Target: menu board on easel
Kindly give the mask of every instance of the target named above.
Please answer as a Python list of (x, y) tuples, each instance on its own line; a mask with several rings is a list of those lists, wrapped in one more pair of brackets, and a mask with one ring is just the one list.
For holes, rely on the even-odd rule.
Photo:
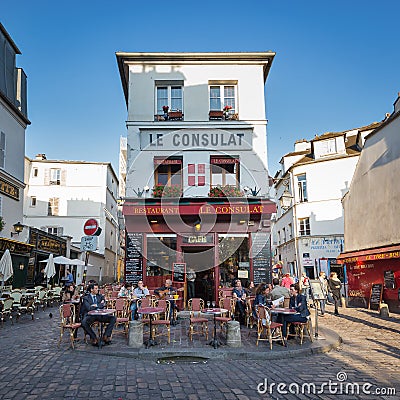
[(376, 283), (371, 285), (371, 292), (369, 304), (369, 308), (372, 310), (379, 310), (379, 306), (382, 301), (383, 288), (383, 284), (381, 283)]
[(175, 282), (184, 283), (186, 280), (186, 263), (173, 263), (172, 276), (172, 281)]
[(143, 257), (142, 253), (143, 233), (127, 233), (126, 240), (126, 248), (125, 271), (125, 281), (134, 284), (132, 285), (137, 285), (137, 282), (143, 279)]

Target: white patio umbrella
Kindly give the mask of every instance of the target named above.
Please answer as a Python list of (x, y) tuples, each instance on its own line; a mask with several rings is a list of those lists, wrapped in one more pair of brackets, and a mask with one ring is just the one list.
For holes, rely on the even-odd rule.
[(12, 258), (11, 257), (10, 251), (7, 249), (4, 253), (0, 261), (0, 273), (2, 281), (2, 286), (4, 286), (4, 284), (13, 274)]
[(49, 258), (47, 261), (46, 268), (45, 266), (44, 274), (48, 279), (49, 281), (56, 273), (56, 272), (54, 260), (53, 254), (50, 254)]
[[(58, 256), (53, 258), (55, 264), (68, 265), (83, 265), (85, 264), (84, 261), (77, 259), (70, 259), (66, 257), (62, 256)], [(48, 259), (40, 261), (41, 262), (48, 262), (49, 259)], [(88, 266), (93, 266), (90, 264), (88, 264)]]

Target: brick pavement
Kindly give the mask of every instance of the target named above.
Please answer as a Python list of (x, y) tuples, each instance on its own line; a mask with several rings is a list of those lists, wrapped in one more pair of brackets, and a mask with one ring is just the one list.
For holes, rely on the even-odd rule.
[[(324, 327), (336, 330), (344, 338), (341, 348), (324, 354), (308, 355), (296, 358), (285, 358), (285, 353), (281, 352), (282, 357), (270, 360), (210, 360), (206, 363), (157, 364), (154, 360), (139, 360), (105, 353), (123, 346), (124, 339), (115, 337), (114, 344), (101, 350), (80, 343), (76, 351), (70, 350), (66, 341), (58, 348), (58, 320), (56, 308), (38, 312), (33, 322), (26, 316), (12, 326), (8, 321), (0, 329), (0, 399), (87, 399), (95, 397), (101, 399), (231, 399), (256, 399), (260, 398), (289, 399), (355, 399), (400, 398), (400, 353), (398, 343), (400, 328), (400, 316), (392, 314), (390, 319), (382, 319), (376, 312), (362, 309), (341, 309), (342, 314), (338, 317), (332, 316), (332, 310), (329, 305), (327, 316), (319, 321), (323, 331)], [(291, 389), (297, 389), (293, 384), (314, 383), (317, 389), (331, 381), (338, 384), (337, 375), (340, 371), (348, 375), (344, 383), (372, 383), (371, 389), (394, 387), (398, 395), (389, 397), (371, 395), (333, 394), (325, 387), (324, 392), (310, 395), (278, 393), (276, 386), (272, 388), (272, 395), (257, 393), (257, 386), (267, 380), (269, 390), (271, 383), (292, 384)], [(269, 348), (260, 346), (259, 351), (269, 354)], [(48, 315), (50, 311), (55, 315), (52, 319)], [(275, 346), (274, 351), (284, 350)], [(258, 389), (263, 390), (266, 385), (261, 385)], [(181, 323), (176, 330), (183, 329)]]

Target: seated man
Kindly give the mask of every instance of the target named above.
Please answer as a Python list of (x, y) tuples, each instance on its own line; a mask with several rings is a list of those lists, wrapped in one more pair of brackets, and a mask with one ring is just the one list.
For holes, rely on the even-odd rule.
[(297, 322), (306, 323), (310, 315), (307, 305), (307, 300), (305, 295), (300, 294), (300, 288), (298, 283), (290, 285), (290, 295), (291, 293), (290, 302), (290, 308), (296, 310), (296, 314), (291, 314), (283, 315), (283, 326), (282, 333), (284, 338), (286, 338), (287, 330), (287, 322)]
[(273, 288), (271, 292), (271, 294), (272, 300), (276, 300), (282, 297), (287, 298), (291, 297), (290, 296), (289, 290), (286, 287), (282, 286), (279, 285), (279, 280), (278, 278), (274, 278), (272, 282), (273, 284)]
[(99, 340), (91, 327), (91, 324), (96, 321), (108, 324), (106, 328), (103, 337), (99, 339), (102, 340), (106, 344), (111, 344), (111, 334), (114, 326), (116, 322), (116, 317), (112, 315), (89, 315), (88, 312), (92, 310), (102, 309), (106, 307), (106, 302), (104, 296), (98, 293), (99, 291), (99, 287), (97, 283), (93, 283), (87, 286), (90, 292), (84, 296), (81, 308), (82, 320), (81, 325), (90, 336), (92, 345), (96, 346), (99, 344)]
[(236, 300), (236, 309), (238, 309), (239, 313), (239, 321), (242, 325), (243, 324), (245, 323), (245, 319), (246, 299), (246, 292), (244, 288), (242, 286), (240, 279), (236, 279), (235, 286), (232, 293), (233, 298)]
[(133, 291), (133, 297), (131, 306), (132, 316), (135, 320), (138, 319), (137, 310), (137, 300), (145, 297), (150, 295), (149, 291), (145, 286), (144, 288), (144, 284), (142, 280), (140, 280), (139, 282), (138, 280), (138, 285)]
[[(173, 287), (172, 286), (172, 282), (169, 278), (165, 281), (165, 285), (161, 287), (154, 290), (154, 294), (158, 295), (161, 299), (167, 295), (168, 296), (172, 296), (177, 293), (177, 290)], [(176, 305), (174, 300), (170, 300), (169, 299), (171, 308), (170, 317), (171, 320), (174, 320), (174, 310), (179, 311), (177, 306)]]

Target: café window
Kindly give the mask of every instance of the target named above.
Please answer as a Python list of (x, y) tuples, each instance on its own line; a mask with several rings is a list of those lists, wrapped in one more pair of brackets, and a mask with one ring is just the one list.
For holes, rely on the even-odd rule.
[(154, 157), (154, 165), (155, 169), (154, 173), (155, 177), (155, 185), (172, 186), (182, 186), (182, 157), (170, 158)]
[(308, 236), (311, 234), (310, 229), (310, 222), (309, 218), (302, 218), (300, 219), (299, 220), (299, 230), (300, 236)]
[(164, 113), (163, 107), (168, 106), (170, 111), (183, 111), (183, 81), (157, 81), (156, 84), (156, 115), (163, 115)]
[(236, 84), (228, 84), (230, 85), (220, 84), (216, 83), (209, 86), (210, 102), (210, 110), (223, 110), (225, 106), (231, 107), (229, 112), (234, 113), (238, 111), (236, 105), (237, 101), (236, 94), (237, 93), (236, 88)]
[(239, 169), (240, 164), (238, 158), (226, 157), (211, 157), (210, 161), (211, 167), (211, 180), (210, 178), (211, 187), (220, 186), (224, 186), (228, 185), (238, 187), (239, 183)]
[(240, 277), (243, 285), (250, 280), (249, 242), (249, 234), (218, 234), (218, 247), (220, 266), (220, 285), (226, 287), (231, 287), (233, 280)]
[(146, 276), (162, 276), (171, 274), (173, 263), (176, 262), (177, 234), (147, 234), (147, 263)]

